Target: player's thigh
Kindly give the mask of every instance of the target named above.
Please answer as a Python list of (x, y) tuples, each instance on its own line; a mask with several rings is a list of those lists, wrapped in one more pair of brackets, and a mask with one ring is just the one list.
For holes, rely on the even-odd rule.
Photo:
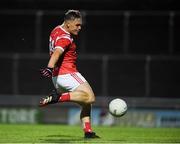
[(95, 96), (93, 91), (91, 87), (87, 81), (85, 82), (84, 83), (79, 85), (75, 90), (76, 91), (83, 91), (87, 93), (90, 97), (94, 98)]

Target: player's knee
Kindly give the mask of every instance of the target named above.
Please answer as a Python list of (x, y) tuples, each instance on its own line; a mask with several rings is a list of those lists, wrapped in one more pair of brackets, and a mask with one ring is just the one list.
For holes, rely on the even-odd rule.
[(93, 93), (81, 92), (83, 100), (83, 102), (87, 104), (91, 104), (95, 102), (95, 97)]
[(88, 94), (88, 98), (86, 102), (86, 103), (91, 104), (95, 102), (95, 96), (93, 95)]

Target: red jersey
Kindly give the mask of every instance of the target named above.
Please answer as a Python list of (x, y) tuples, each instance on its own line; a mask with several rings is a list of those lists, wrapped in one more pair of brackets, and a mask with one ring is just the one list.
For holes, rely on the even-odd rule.
[(77, 72), (76, 63), (77, 56), (76, 51), (76, 45), (73, 40), (72, 36), (60, 26), (57, 26), (57, 27), (53, 29), (50, 35), (49, 43), (50, 57), (55, 50), (55, 49), (59, 48), (64, 51), (63, 52), (63, 53), (60, 57), (60, 58), (57, 63), (55, 67), (53, 72), (53, 76), (57, 76), (58, 75), (70, 73)]

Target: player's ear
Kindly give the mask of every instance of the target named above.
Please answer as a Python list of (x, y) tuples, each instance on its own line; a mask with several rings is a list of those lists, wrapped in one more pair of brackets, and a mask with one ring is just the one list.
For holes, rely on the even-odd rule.
[(69, 28), (70, 26), (70, 25), (69, 21), (66, 21), (66, 27)]

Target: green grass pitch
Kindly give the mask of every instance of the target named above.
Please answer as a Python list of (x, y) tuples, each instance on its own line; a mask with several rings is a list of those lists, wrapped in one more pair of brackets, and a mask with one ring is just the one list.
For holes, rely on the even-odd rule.
[(116, 143), (180, 143), (180, 128), (142, 128), (130, 127), (108, 126), (95, 126), (93, 127), (94, 131), (102, 138), (98, 139), (84, 140), (83, 138), (83, 134), (82, 130), (80, 126), (57, 125), (40, 125), (36, 124), (31, 125), (19, 124), (0, 124), (0, 143), (79, 143), (89, 143), (93, 144), (98, 143), (107, 143), (111, 144)]

